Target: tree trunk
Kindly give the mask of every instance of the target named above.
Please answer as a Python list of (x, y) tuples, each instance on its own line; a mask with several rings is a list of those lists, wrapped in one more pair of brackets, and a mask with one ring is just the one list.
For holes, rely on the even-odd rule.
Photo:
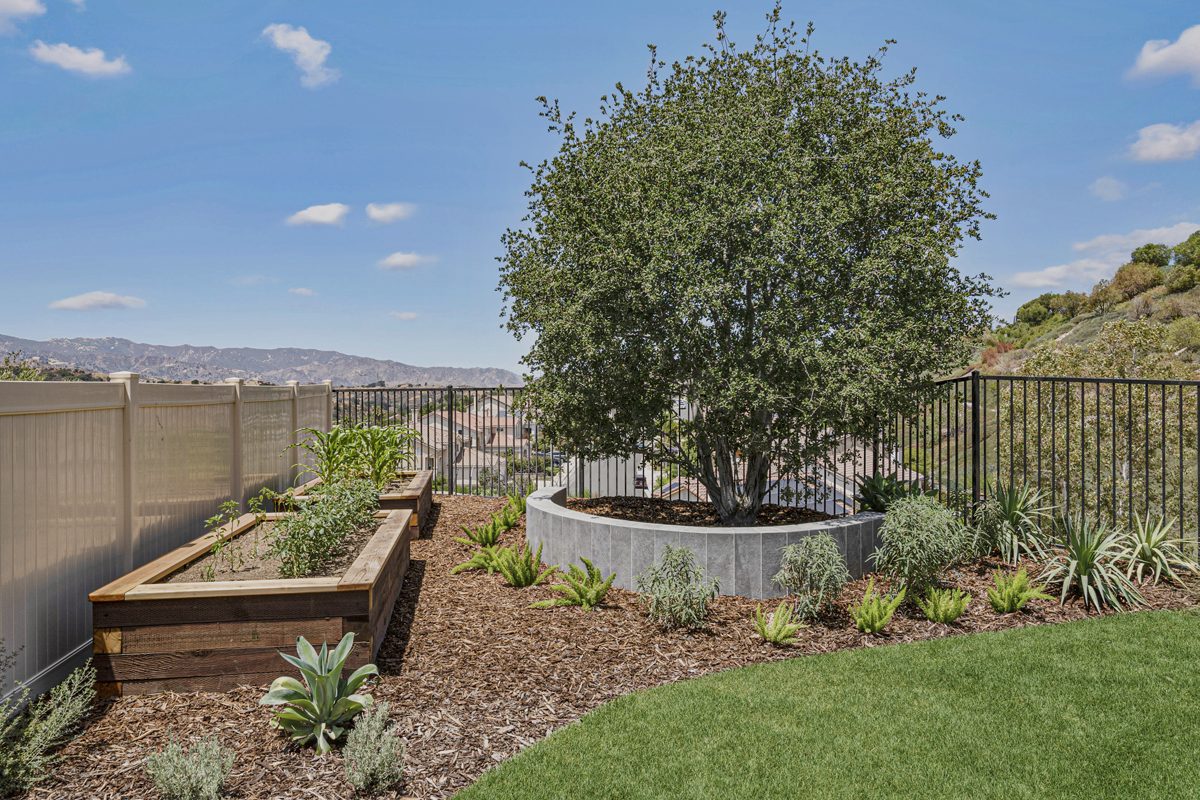
[(705, 437), (697, 437), (696, 443), (699, 466), (699, 482), (704, 485), (722, 523), (730, 527), (749, 527), (754, 525), (762, 504), (762, 500), (769, 478), (770, 456), (765, 453), (751, 453), (741, 463), (723, 437), (715, 437), (711, 442)]

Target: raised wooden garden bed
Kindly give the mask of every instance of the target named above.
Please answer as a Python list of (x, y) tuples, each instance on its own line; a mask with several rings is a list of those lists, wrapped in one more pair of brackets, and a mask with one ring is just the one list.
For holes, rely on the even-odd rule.
[[(413, 512), (407, 509), (378, 512), (384, 521), (342, 577), (176, 583), (157, 582), (211, 550), (215, 536), (205, 535), (93, 592), (93, 660), (100, 692), (110, 695), (128, 695), (168, 691), (223, 691), (239, 685), (261, 685), (283, 674), (300, 675), (277, 654), (293, 651), (298, 635), (318, 646), (324, 641), (333, 646), (348, 632), (355, 632), (355, 646), (347, 663), (352, 669), (373, 661), (382, 642), (409, 563)], [(251, 530), (258, 520), (248, 513), (218, 530), (220, 538), (229, 539)], [(285, 514), (265, 514), (268, 522)]]
[[(397, 482), (407, 485), (398, 491), (386, 491), (380, 494), (379, 508), (385, 510), (407, 509), (413, 512), (411, 524), (416, 536), (425, 523), (432, 501), (432, 482), (434, 473), (431, 469), (421, 471), (397, 471)], [(294, 488), (293, 495), (298, 497), (306, 495), (313, 488), (323, 482), (319, 477)]]

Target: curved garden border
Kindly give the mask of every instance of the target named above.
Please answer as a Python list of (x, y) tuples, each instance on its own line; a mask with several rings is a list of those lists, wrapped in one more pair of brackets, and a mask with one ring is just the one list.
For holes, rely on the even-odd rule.
[(587, 557), (606, 575), (616, 572), (615, 586), (636, 591), (636, 575), (654, 563), (667, 544), (686, 547), (695, 554), (699, 565), (720, 581), (721, 593), (759, 599), (779, 597), (786, 593), (771, 582), (781, 563), (780, 549), (823, 530), (834, 536), (854, 579), (863, 576), (868, 557), (879, 547), (883, 513), (865, 512), (834, 520), (796, 525), (729, 528), (712, 528), (635, 522), (575, 512), (566, 508), (566, 487), (548, 487), (532, 492), (527, 501), (526, 520), (527, 540), (534, 548), (542, 544), (542, 561), (551, 564), (579, 564), (580, 557)]

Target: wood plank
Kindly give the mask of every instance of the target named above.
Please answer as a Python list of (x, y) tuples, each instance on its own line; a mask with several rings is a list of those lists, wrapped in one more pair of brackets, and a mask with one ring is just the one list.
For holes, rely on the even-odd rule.
[(267, 594), (278, 595), (338, 591), (339, 578), (334, 577), (275, 579), (236, 581), (221, 581), (140, 585), (125, 592), (125, 600), (143, 600), (230, 597)]
[(363, 616), (359, 617), (342, 617), (342, 637), (347, 633), (354, 633), (356, 642), (369, 640), (371, 635), (370, 626), (370, 620), (369, 616)]
[(280, 671), (251, 674), (222, 675), (136, 681), (128, 681), (112, 685), (120, 686), (121, 696), (130, 696), (168, 692), (226, 692), (242, 686), (248, 686), (265, 690), (274, 679), (285, 673)]
[(201, 650), (243, 647), (266, 647), (293, 648), (299, 635), (316, 644), (323, 642), (337, 643), (344, 634), (343, 617), (334, 617), (329, 619), (279, 620), (205, 623), (162, 626), (138, 626), (119, 629), (123, 636), (123, 649), (114, 652), (134, 653), (182, 650)]
[(216, 622), (278, 620), (361, 616), (369, 614), (369, 593), (365, 591), (327, 592), (300, 594), (277, 594), (195, 598), (177, 598), (98, 603), (93, 604), (93, 627), (128, 627)]
[(338, 583), (338, 591), (352, 591), (368, 589), (378, 580), (380, 570), (388, 560), (393, 550), (401, 545), (402, 540), (406, 541), (409, 534), (409, 523), (412, 512), (408, 510), (390, 511), (388, 518), (380, 527)]
[(388, 562), (383, 569), (379, 578), (371, 589), (371, 623), (372, 659), (375, 657), (386, 635), (396, 600), (400, 593), (410, 560), (411, 528), (408, 528), (401, 547), (394, 549)]
[[(275, 677), (286, 674), (299, 677), (300, 673), (280, 657), (280, 651), (295, 655), (294, 646), (285, 648), (271, 647), (253, 647), (214, 649), (182, 650), (163, 652), (120, 654), (97, 654), (92, 658), (98, 682), (153, 680), (218, 675), (258, 674), (275, 671)], [(370, 656), (370, 644), (356, 642), (346, 663), (351, 671), (367, 663)]]
[(186, 544), (147, 564), (124, 575), (89, 595), (91, 602), (107, 602), (123, 600), (126, 593), (135, 587), (156, 581), (200, 556), (210, 552), (215, 541), (228, 539), (251, 528), (258, 521), (254, 514), (244, 514), (232, 522), (222, 526), (215, 532), (208, 532)]
[(97, 698), (101, 698), (118, 697), (122, 696), (122, 684), (119, 682), (98, 682), (95, 683), (95, 689)]
[(122, 630), (119, 628), (95, 628), (93, 634), (93, 653), (122, 653)]

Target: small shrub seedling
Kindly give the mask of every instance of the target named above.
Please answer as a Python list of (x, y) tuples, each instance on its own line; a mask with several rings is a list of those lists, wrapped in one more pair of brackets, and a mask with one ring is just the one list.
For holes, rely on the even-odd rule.
[(958, 589), (929, 589), (924, 600), (916, 597), (916, 603), (930, 621), (943, 624), (950, 624), (957, 620), (964, 612), (970, 600), (970, 595)]
[(540, 542), (535, 555), (526, 542), (521, 542), (519, 546), (515, 545), (500, 550), (496, 558), (496, 568), (513, 588), (523, 588), (540, 584), (551, 574), (558, 570), (559, 566), (555, 565), (539, 572), (542, 549)]
[(1046, 594), (1037, 587), (1032, 586), (1024, 567), (1021, 567), (1015, 575), (1009, 576), (997, 569), (994, 573), (995, 588), (988, 587), (988, 602), (996, 612), (1002, 614), (1013, 613), (1022, 609), (1029, 600), (1040, 599), (1053, 599), (1051, 595)]
[(874, 634), (882, 630), (891, 620), (894, 613), (905, 597), (906, 589), (902, 589), (891, 601), (885, 600), (882, 594), (876, 596), (873, 591), (873, 577), (869, 582), (861, 603), (851, 606), (850, 611), (858, 630), (865, 633)]
[(230, 500), (221, 504), (218, 513), (205, 521), (205, 526), (210, 528), (214, 541), (211, 549), (212, 559), (202, 568), (202, 578), (207, 581), (214, 581), (221, 558), (225, 559), (231, 571), (241, 568), (244, 564), (244, 559), (239, 549), (234, 546), (231, 537), (222, 538), (220, 528), (226, 525), (232, 525), (240, 515), (240, 503)]
[(914, 592), (936, 585), (937, 578), (946, 568), (971, 554), (974, 549), (974, 535), (957, 519), (952, 511), (931, 497), (917, 496), (897, 500), (890, 505), (885, 517), (881, 533), (882, 545), (872, 557), (877, 569), (909, 591)]
[(347, 780), (357, 792), (377, 794), (387, 790), (400, 782), (404, 765), (404, 746), (399, 740), (395, 726), (388, 724), (390, 706), (385, 702), (379, 702), (365, 710), (356, 720), (343, 749), (344, 764)]
[(796, 633), (801, 629), (808, 626), (799, 621), (793, 621), (793, 609), (785, 601), (781, 601), (774, 612), (764, 617), (761, 604), (757, 605), (754, 630), (765, 640), (773, 644), (794, 644), (797, 640)]
[(207, 736), (185, 751), (174, 733), (168, 728), (169, 741), (165, 748), (147, 755), (144, 768), (163, 800), (218, 800), (235, 760), (235, 753), (222, 747), (215, 735)]
[(774, 582), (793, 595), (794, 609), (802, 619), (815, 617), (825, 608), (831, 605), (846, 582), (850, 581), (850, 573), (833, 537), (828, 532), (820, 532), (805, 538), (799, 543), (782, 548), (781, 570), (774, 576)]
[(549, 588), (561, 592), (566, 596), (549, 600), (540, 601), (530, 604), (535, 608), (545, 608), (559, 606), (580, 606), (585, 611), (590, 611), (602, 603), (616, 576), (615, 572), (605, 580), (600, 572), (588, 558), (580, 557), (586, 568), (586, 572), (573, 564), (569, 565), (569, 574), (564, 576), (565, 584), (557, 584)]
[(703, 626), (709, 602), (720, 592), (717, 578), (706, 578), (702, 569), (698, 567), (694, 554), (686, 548), (667, 545), (664, 549), (660, 560), (637, 576), (638, 591), (642, 594), (641, 601), (651, 620), (658, 622), (667, 628), (681, 627), (696, 628)]

